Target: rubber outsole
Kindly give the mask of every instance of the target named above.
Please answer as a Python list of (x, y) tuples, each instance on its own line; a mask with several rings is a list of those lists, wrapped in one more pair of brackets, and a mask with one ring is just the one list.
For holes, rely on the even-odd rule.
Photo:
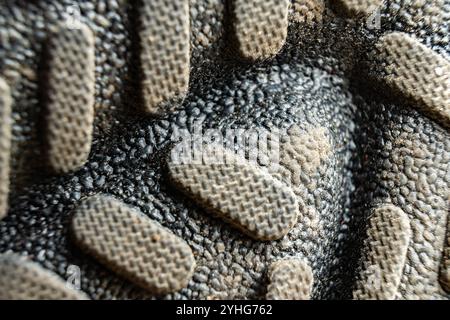
[[(254, 0), (251, 7), (237, 0), (228, 9), (221, 1), (201, 2), (144, 1), (133, 8), (120, 6), (117, 1), (104, 0), (96, 6), (82, 3), (81, 30), (61, 23), (65, 4), (51, 4), (45, 25), (37, 12), (43, 8), (28, 3), (2, 7), (0, 17), (1, 32), (6, 33), (4, 49), (0, 49), (1, 73), (6, 85), (0, 83), (1, 133), (1, 207), (10, 202), (9, 214), (0, 224), (0, 250), (26, 254), (63, 277), (69, 264), (81, 266), (83, 290), (92, 298), (259, 298), (347, 298), (410, 299), (448, 298), (448, 206), (450, 149), (448, 127), (449, 72), (448, 64), (449, 44), (441, 30), (448, 30), (448, 3), (441, 0), (408, 8), (400, 0), (380, 6), (383, 32), (366, 28), (364, 18), (351, 27), (318, 1), (271, 2)], [(279, 164), (274, 168), (240, 159), (242, 165), (191, 164), (166, 164), (175, 131), (190, 130), (197, 120), (203, 129), (254, 128), (282, 127)], [(150, 272), (145, 278), (137, 276), (131, 265), (121, 265), (105, 244), (111, 238), (128, 248), (129, 240), (120, 241), (123, 224), (98, 233), (82, 233), (123, 212), (161, 231), (188, 256), (183, 279), (171, 284)], [(131, 246), (132, 260), (147, 272), (149, 268), (139, 260), (142, 255), (156, 253), (169, 275), (177, 267), (172, 257), (135, 239)], [(65, 226), (76, 208), (74, 237), (98, 262), (71, 248)], [(82, 209), (87, 197), (99, 193), (114, 195), (116, 199), (91, 211)], [(46, 144), (39, 145), (37, 121), (43, 115), (35, 102), (38, 90), (46, 96), (42, 104)], [(38, 174), (41, 162), (65, 175), (23, 180), (30, 172)], [(44, 56), (49, 86), (43, 92), (38, 59), (45, 46), (48, 54)], [(295, 255), (303, 265), (276, 268), (277, 263)], [(22, 14), (35, 18), (38, 33), (31, 32)], [(372, 83), (362, 66), (367, 61), (377, 80)], [(367, 6), (352, 9), (352, 16), (367, 16)], [(130, 21), (135, 8), (142, 8), (137, 25)], [(373, 287), (373, 273), (382, 275), (380, 285)], [(298, 279), (294, 284), (285, 279), (287, 274)], [(377, 91), (379, 84), (388, 86), (389, 91)], [(8, 10), (14, 13), (15, 21), (7, 20)], [(90, 211), (91, 219), (76, 219)], [(40, 161), (41, 154), (51, 155), (46, 161)], [(207, 214), (211, 211), (220, 216), (219, 220)], [(19, 59), (30, 56), (30, 65)], [(309, 27), (321, 23), (315, 31)]]

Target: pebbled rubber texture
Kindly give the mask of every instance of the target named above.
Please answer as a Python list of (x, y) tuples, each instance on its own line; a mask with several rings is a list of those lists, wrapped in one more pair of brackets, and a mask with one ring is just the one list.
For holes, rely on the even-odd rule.
[(314, 279), (312, 271), (308, 264), (303, 261), (295, 259), (287, 259), (275, 262), (270, 266), (269, 275), (270, 283), (268, 286), (266, 297), (269, 300), (309, 300), (310, 298), (312, 287)]
[(0, 78), (0, 220), (6, 215), (8, 207), (10, 172), (10, 160), (12, 131), (11, 106), (11, 96), (9, 87), (4, 80)]
[(411, 230), (407, 215), (400, 209), (392, 205), (387, 204), (383, 204), (372, 210), (367, 233), (365, 256), (362, 263), (363, 266), (356, 287), (354, 294), (354, 299), (394, 299), (396, 295), (405, 263), (406, 255), (411, 236)]
[(398, 4), (394, 2), (392, 6), (392, 14), (397, 16), (399, 20), (409, 28), (419, 28), (423, 30), (431, 30), (434, 32), (445, 32), (445, 26), (448, 22), (450, 10), (448, 3), (444, 0), (431, 0), (427, 1), (417, 0), (401, 0)]
[[(311, 129), (308, 131), (303, 131), (297, 126), (293, 126), (287, 130), (287, 135), (281, 137), (280, 154), (280, 162), (281, 170), (273, 174), (281, 176), (281, 179), (291, 186), (296, 194), (301, 196), (305, 185), (314, 184), (314, 177), (317, 173), (321, 165), (327, 158), (330, 154), (331, 150), (331, 146), (328, 138), (326, 134), (326, 129), (322, 127)], [(308, 186), (313, 187), (313, 185)]]
[(189, 82), (190, 55), (189, 8), (189, 0), (176, 1), (166, 0), (144, 0), (140, 10), (141, 29), (139, 30), (141, 42), (141, 63), (143, 78), (142, 86), (145, 103), (145, 110), (150, 113), (156, 114), (167, 111), (161, 104), (179, 98), (183, 98), (187, 91)]
[[(409, 221), (410, 237), (400, 276), (396, 275), (395, 299), (450, 299), (445, 283), (450, 181), (450, 133), (442, 115), (433, 113), (429, 96), (427, 103), (387, 82), (383, 62), (372, 55), (385, 36), (398, 33), (415, 40), (411, 52), (431, 59), (430, 64), (450, 61), (449, 24), (449, 0), (424, 1), (397, 0), (385, 1), (374, 14), (380, 25), (345, 15), (327, 0), (318, 23), (319, 1), (304, 6), (312, 9), (298, 18), (293, 0), (284, 20), (276, 13), (272, 24), (266, 15), (245, 15), (253, 23), (256, 16), (265, 21), (249, 30), (276, 30), (276, 42), (269, 32), (259, 42), (249, 42), (254, 53), (250, 58), (243, 57), (236, 36), (236, 15), (230, 0), (190, 0), (187, 12), (182, 1), (163, 7), (171, 1), (152, 1), (159, 16), (146, 21), (153, 31), (151, 22), (175, 12), (180, 37), (173, 37), (172, 26), (153, 34), (162, 44), (155, 59), (174, 53), (171, 85), (175, 84), (155, 107), (157, 117), (151, 112), (143, 91), (144, 75), (142, 10), (148, 3), (116, 0), (81, 1), (65, 0), (33, 1), (17, 0), (0, 4), (0, 76), (8, 85), (11, 98), (11, 130), (9, 207), (6, 217), (0, 221), (0, 253), (12, 251), (30, 257), (37, 265), (64, 278), (74, 266), (79, 268), (81, 290), (91, 299), (265, 299), (268, 287), (268, 270), (273, 262), (293, 257), (308, 264), (314, 275), (310, 299), (351, 299), (360, 282), (361, 266), (371, 251), (367, 243), (371, 228), (371, 208), (388, 203), (402, 211)], [(204, 205), (173, 186), (166, 161), (180, 134), (194, 133), (199, 126), (201, 135), (212, 129), (222, 133), (230, 129), (280, 131), (279, 166), (251, 162), (252, 168), (280, 186), (280, 190), (292, 189), (298, 212), (297, 222), (278, 240), (263, 241), (247, 236), (221, 218), (214, 217)], [(186, 242), (195, 256), (196, 265), (191, 278), (184, 287), (166, 294), (157, 294), (129, 280), (74, 245), (69, 230), (74, 211), (84, 200), (96, 194), (104, 194), (130, 206)], [(45, 52), (55, 26), (72, 27), (74, 20), (91, 29), (95, 46), (95, 83), (93, 129), (90, 155), (84, 165), (70, 173), (50, 174), (44, 168), (48, 163), (47, 127), (47, 109), (40, 97), (45, 94), (45, 66), (49, 61)], [(401, 64), (392, 64), (411, 78), (418, 77), (420, 92), (439, 77), (429, 78), (418, 72), (416, 59), (411, 60), (404, 55)], [(151, 88), (165, 88), (164, 76)], [(155, 69), (149, 68), (149, 75), (154, 76)], [(437, 82), (433, 89), (445, 87)], [(190, 68), (187, 80), (186, 60)], [(187, 82), (187, 90), (178, 90)], [(165, 43), (160, 36), (173, 41)], [(402, 43), (402, 52), (409, 51)]]
[(84, 300), (88, 299), (84, 294), (76, 289), (53, 273), (44, 269), (38, 264), (30, 261), (23, 257), (10, 253), (0, 254), (0, 300)]
[(297, 201), (294, 192), (289, 188), (246, 160), (223, 148), (217, 146), (215, 155), (219, 155), (218, 161), (209, 159), (210, 152), (204, 151), (202, 163), (178, 163), (182, 161), (170, 161), (168, 167), (171, 179), (182, 190), (207, 209), (218, 215), (252, 237), (259, 240), (273, 240), (281, 238), (290, 231), (296, 221), (299, 214)]
[(61, 23), (55, 26), (48, 38), (48, 49), (47, 74), (42, 83), (47, 86), (41, 90), (47, 90), (44, 102), (47, 111), (46, 122), (47, 130), (48, 158), (51, 169), (59, 173), (65, 173), (77, 169), (87, 161), (91, 147), (93, 127), (95, 83), (95, 57), (94, 36), (92, 32), (86, 25), (79, 23), (69, 27)]
[(72, 222), (72, 228), (75, 241), (84, 249), (98, 259), (108, 267), (140, 286), (156, 294), (164, 294), (178, 290), (186, 286), (192, 276), (195, 266), (195, 261), (190, 247), (181, 239), (125, 204), (111, 197), (100, 195), (85, 199), (76, 210)]

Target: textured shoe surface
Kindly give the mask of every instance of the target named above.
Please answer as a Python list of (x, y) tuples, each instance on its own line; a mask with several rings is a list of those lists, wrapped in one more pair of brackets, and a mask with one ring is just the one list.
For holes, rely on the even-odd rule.
[[(10, 299), (156, 299), (450, 299), (450, 0), (338, 0), (250, 0), (31, 1), (20, 0), (0, 3), (0, 238), (0, 292), (11, 291)], [(231, 132), (248, 143), (255, 135), (266, 137), (268, 157), (255, 156), (227, 133)], [(207, 149), (179, 164), (172, 154), (222, 141), (224, 147)]]

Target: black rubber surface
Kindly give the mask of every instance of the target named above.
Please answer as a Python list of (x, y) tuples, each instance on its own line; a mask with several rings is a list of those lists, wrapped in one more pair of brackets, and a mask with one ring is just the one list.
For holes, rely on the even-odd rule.
[[(448, 59), (450, 53), (449, 20), (444, 20), (438, 31), (408, 26), (403, 22), (404, 14), (392, 14), (398, 6), (408, 6), (402, 1), (391, 1), (383, 8), (381, 30), (369, 30), (362, 24), (344, 20), (331, 13), (325, 15), (323, 25), (313, 27), (291, 23), (286, 44), (276, 57), (268, 61), (249, 63), (239, 60), (229, 43), (229, 23), (226, 6), (222, 1), (191, 1), (191, 70), (189, 91), (184, 101), (172, 111), (157, 118), (143, 114), (139, 88), (136, 30), (140, 27), (134, 21), (139, 7), (114, 0), (79, 2), (83, 19), (96, 33), (96, 111), (95, 137), (88, 163), (76, 172), (59, 176), (48, 173), (45, 168), (45, 153), (42, 147), (39, 94), (40, 86), (38, 73), (47, 23), (61, 18), (70, 1), (12, 1), (0, 5), (0, 33), (6, 35), (0, 48), (0, 75), (13, 87), (13, 146), (10, 207), (7, 217), (0, 222), (0, 252), (12, 251), (23, 254), (66, 279), (68, 265), (78, 265), (81, 270), (81, 288), (91, 299), (132, 298), (156, 298), (152, 294), (142, 290), (108, 270), (73, 245), (69, 229), (73, 209), (82, 198), (101, 192), (112, 195), (137, 208), (185, 240), (194, 252), (197, 266), (193, 278), (186, 288), (161, 298), (205, 299), (210, 298), (265, 298), (267, 283), (267, 268), (272, 261), (289, 256), (301, 257), (308, 261), (314, 273), (312, 299), (351, 299), (369, 211), (374, 204), (389, 201), (411, 215), (428, 213), (432, 218), (446, 213), (434, 201), (448, 203), (450, 183), (450, 137), (448, 129), (406, 100), (393, 94), (368, 75), (369, 54), (377, 38), (386, 31), (399, 30), (415, 35), (431, 48)], [(331, 156), (312, 178), (316, 186), (309, 189), (303, 202), (316, 210), (324, 231), (318, 235), (299, 222), (284, 239), (268, 242), (255, 241), (209, 215), (172, 187), (166, 174), (166, 156), (175, 143), (170, 139), (174, 130), (189, 128), (200, 121), (204, 128), (287, 128), (296, 123), (302, 128), (323, 127), (327, 129), (332, 149)], [(420, 266), (436, 262), (432, 239), (416, 237), (399, 290), (399, 298), (411, 298), (408, 283), (425, 282), (429, 288), (439, 287), (437, 277), (420, 273)], [(430, 156), (425, 164), (401, 159), (399, 164), (392, 156), (399, 136), (412, 141), (414, 147), (428, 150)], [(430, 177), (431, 194), (424, 195), (417, 182), (405, 175), (406, 183), (393, 179), (394, 175), (408, 170), (419, 171)], [(449, 298), (443, 291), (426, 289), (415, 291), (420, 298)], [(206, 46), (200, 44), (200, 37), (208, 39)], [(404, 186), (407, 193), (398, 192)], [(446, 1), (447, 14), (450, 3)]]

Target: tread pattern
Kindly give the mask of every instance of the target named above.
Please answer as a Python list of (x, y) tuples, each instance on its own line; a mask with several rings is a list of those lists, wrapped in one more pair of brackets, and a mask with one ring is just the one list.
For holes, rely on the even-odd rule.
[(156, 294), (163, 294), (174, 292), (187, 286), (195, 267), (195, 259), (189, 246), (181, 239), (168, 230), (127, 205), (109, 196), (97, 195), (84, 200), (76, 209), (72, 222), (72, 227), (75, 240), (82, 248), (95, 257), (107, 267), (140, 286)]
[(267, 290), (266, 299), (271, 300), (308, 300), (310, 299), (314, 278), (311, 267), (304, 261), (297, 259), (288, 259), (275, 262), (270, 265), (269, 276), (270, 283)]
[(12, 253), (0, 254), (0, 300), (88, 300), (87, 296), (82, 292), (77, 290), (69, 284), (52, 272), (44, 269), (39, 265), (26, 259), (27, 258)]
[(289, 232), (297, 220), (298, 212), (298, 205), (295, 195), (291, 189), (283, 183), (275, 179), (270, 175), (241, 157), (217, 145), (218, 150), (217, 154), (221, 154), (226, 161), (215, 163), (211, 160), (209, 151), (203, 154), (204, 163), (197, 164), (193, 163), (181, 164), (173, 161), (169, 161), (169, 172), (172, 180), (178, 187), (206, 208), (215, 213), (248, 235), (258, 240), (274, 240), (282, 237)]
[(238, 49), (240, 54), (243, 58), (252, 60), (265, 59), (269, 58), (278, 53), (285, 42), (287, 36), (289, 5), (289, 0), (233, 0), (234, 31)]
[(93, 32), (85, 25), (79, 22), (76, 28), (70, 28), (61, 23), (54, 27), (48, 40), (48, 78), (46, 102), (47, 112), (47, 134), (49, 163), (53, 170), (59, 173), (65, 173), (77, 169), (86, 162), (91, 148), (94, 116), (95, 86), (95, 45)]
[(8, 208), (9, 182), (10, 184), (10, 164), (11, 146), (12, 132), (11, 134), (12, 127), (11, 108), (12, 100), (9, 87), (5, 81), (0, 78), (0, 219), (6, 216)]
[(141, 46), (141, 62), (143, 77), (143, 85), (142, 85), (146, 111), (153, 114), (161, 113), (162, 109), (160, 104), (164, 102), (173, 100), (184, 96), (188, 90), (190, 61), (190, 49), (189, 0), (183, 0), (174, 1), (168, 0), (145, 0), (141, 12), (141, 28), (140, 32)]
[(450, 125), (450, 62), (412, 37), (404, 33), (398, 32), (393, 32), (382, 37), (377, 45), (377, 53), (383, 60), (384, 79), (390, 86), (399, 91), (404, 95), (422, 104), (429, 113), (437, 115), (446, 125)]
[[(267, 262), (289, 253), (307, 257), (317, 276), (317, 297), (337, 297), (353, 279), (327, 283), (328, 275), (336, 275), (334, 267), (343, 269), (347, 266), (340, 253), (353, 246), (352, 228), (367, 221), (355, 215), (375, 196), (387, 197), (408, 214), (413, 233), (397, 296), (407, 298), (415, 294), (420, 297), (442, 297), (437, 275), (444, 242), (444, 219), (449, 206), (442, 205), (442, 193), (447, 194), (445, 160), (448, 156), (445, 132), (423, 116), (397, 109), (390, 99), (377, 99), (369, 92), (371, 84), (364, 83), (364, 75), (357, 75), (357, 61), (379, 33), (352, 27), (330, 15), (320, 33), (303, 33), (302, 26), (292, 26), (292, 40), (303, 43), (300, 51), (293, 42), (275, 61), (251, 66), (232, 63), (222, 52), (226, 24), (225, 1), (190, 1), (194, 55), (206, 72), (199, 72), (193, 91), (183, 109), (158, 121), (137, 121), (108, 113), (106, 121), (124, 124), (119, 131), (102, 133), (95, 159), (75, 175), (54, 180), (31, 185), (19, 194), (11, 193), (14, 205), (8, 218), (1, 224), (2, 248), (24, 249), (59, 268), (74, 257), (66, 248), (65, 211), (79, 198), (100, 190), (110, 190), (126, 196), (153, 216), (172, 225), (195, 249), (202, 271), (189, 287), (171, 296), (191, 298), (224, 296), (239, 297), (255, 297), (261, 295), (260, 282)], [(166, 189), (161, 177), (160, 155), (169, 143), (166, 139), (173, 131), (192, 127), (196, 119), (209, 127), (269, 126), (298, 122), (304, 125), (322, 123), (328, 128), (322, 139), (313, 139), (292, 152), (292, 142), (282, 146), (287, 151), (281, 161), (285, 171), (299, 202), (303, 199), (315, 219), (307, 226), (302, 219), (284, 240), (268, 244), (243, 239), (211, 222), (190, 206), (181, 205), (178, 195), (173, 198), (157, 192)], [(17, 163), (15, 155), (33, 139), (35, 120), (34, 95), (38, 80), (35, 73), (40, 51), (39, 40), (47, 26), (47, 18), (64, 16), (65, 3), (53, 6), (49, 16), (30, 20), (48, 7), (45, 3), (28, 6), (21, 2), (16, 5), (6, 5), (0, 20), (7, 50), (1, 50), (5, 77), (14, 89), (14, 169)], [(128, 36), (134, 31), (129, 13), (135, 6), (110, 0), (97, 3), (79, 2), (83, 17), (96, 32), (97, 60), (105, 64), (97, 67), (98, 101), (112, 111), (127, 107), (129, 57), (136, 46)], [(134, 288), (104, 273), (101, 268), (89, 268), (91, 260), (77, 259), (87, 273), (82, 285), (94, 297), (127, 297), (135, 295)], [(393, 16), (383, 13), (383, 18), (396, 20), (387, 22), (388, 27), (415, 32), (428, 47), (440, 52), (448, 51), (448, 28), (413, 30)], [(412, 147), (401, 151), (395, 150), (397, 137), (410, 132), (417, 134), (418, 140), (404, 139)], [(330, 161), (321, 166), (328, 153), (316, 146), (332, 136), (334, 150)], [(394, 8), (408, 2), (419, 5), (420, 0), (393, 1)], [(295, 186), (308, 187), (302, 199)], [(124, 72), (114, 72), (108, 77), (108, 71), (123, 68)], [(220, 73), (222, 66), (229, 66), (227, 74)], [(328, 241), (339, 241), (329, 250)], [(155, 203), (145, 203), (145, 199), (155, 199)], [(42, 211), (37, 221), (32, 215)], [(148, 160), (157, 161), (148, 168)], [(303, 217), (308, 215), (300, 204)], [(308, 14), (298, 19), (310, 19)], [(10, 177), (16, 177), (16, 168)], [(291, 0), (300, 4), (304, 0)]]
[(381, 6), (384, 0), (338, 0), (337, 4), (340, 6), (346, 15), (350, 17), (356, 17), (367, 16), (374, 12), (377, 8)]
[(392, 299), (396, 298), (397, 289), (400, 283), (405, 262), (408, 247), (411, 236), (411, 230), (408, 216), (399, 208), (390, 204), (382, 204), (372, 210), (367, 232), (367, 238), (365, 241), (362, 264), (362, 269), (357, 280), (356, 289), (353, 294), (355, 299)]

